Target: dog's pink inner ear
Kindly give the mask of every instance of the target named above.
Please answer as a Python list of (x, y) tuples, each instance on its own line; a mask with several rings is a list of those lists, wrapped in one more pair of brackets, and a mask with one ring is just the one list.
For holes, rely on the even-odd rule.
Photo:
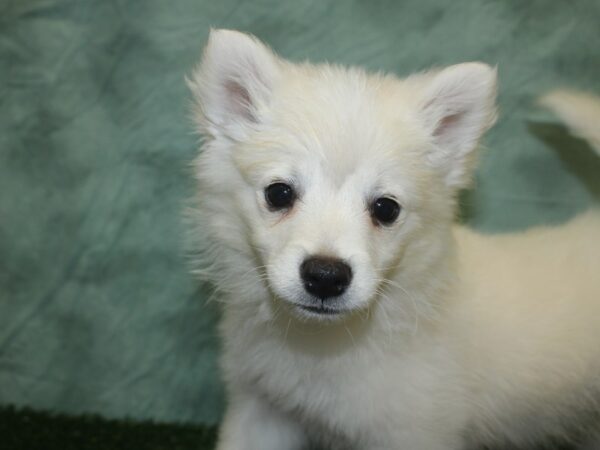
[(455, 113), (442, 118), (438, 123), (433, 135), (437, 137), (441, 136), (448, 132), (448, 130), (456, 126), (463, 115), (459, 113)]
[(224, 84), (226, 95), (230, 104), (231, 111), (234, 115), (239, 116), (255, 123), (257, 119), (254, 112), (250, 94), (247, 89), (238, 82), (234, 80), (227, 80)]

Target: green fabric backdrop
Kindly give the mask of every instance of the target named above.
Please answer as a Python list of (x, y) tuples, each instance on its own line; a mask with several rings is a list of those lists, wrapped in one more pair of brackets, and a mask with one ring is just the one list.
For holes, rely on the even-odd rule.
[(430, 0), (368, 1), (298, 0), (294, 1), (110, 0), (0, 0), (0, 402), (73, 413), (94, 412), (109, 416), (215, 423), (222, 413), (222, 389), (216, 371), (217, 338), (215, 332), (216, 310), (203, 304), (206, 293), (188, 273), (180, 211), (193, 190), (188, 164), (199, 147), (189, 119), (189, 96), (183, 80), (197, 61), (210, 26), (234, 28), (254, 33), (287, 58), (354, 64), (406, 74), (432, 66), (480, 59), (499, 66), (501, 119), (487, 139), (476, 190), (463, 196), (465, 220), (486, 231), (516, 230), (537, 223), (560, 221), (589, 206), (600, 194), (600, 166), (580, 142), (573, 140), (532, 104), (537, 95), (562, 84), (599, 92), (600, 1), (513, 0), (509, 1)]

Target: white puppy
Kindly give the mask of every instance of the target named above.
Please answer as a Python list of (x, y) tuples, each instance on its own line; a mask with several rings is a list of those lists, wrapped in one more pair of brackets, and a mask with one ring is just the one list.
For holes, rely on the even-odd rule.
[[(469, 185), (478, 140), (495, 120), (496, 71), (482, 63), (466, 63), (404, 79), (329, 65), (292, 64), (281, 59), (253, 37), (232, 31), (212, 31), (201, 64), (189, 82), (197, 103), (197, 123), (205, 141), (195, 167), (199, 185), (197, 221), (203, 264), (200, 274), (215, 285), (224, 310), (220, 329), (223, 339), (222, 366), (228, 392), (228, 405), (218, 444), (220, 450), (293, 450), (315, 442), (328, 448), (361, 449), (449, 450), (507, 443), (525, 445), (549, 438), (577, 437), (595, 425), (600, 394), (600, 215), (590, 212), (559, 228), (539, 228), (518, 234), (485, 236), (453, 224), (459, 190)], [(565, 113), (569, 97), (551, 97), (548, 104)], [(585, 135), (598, 133), (598, 120)]]

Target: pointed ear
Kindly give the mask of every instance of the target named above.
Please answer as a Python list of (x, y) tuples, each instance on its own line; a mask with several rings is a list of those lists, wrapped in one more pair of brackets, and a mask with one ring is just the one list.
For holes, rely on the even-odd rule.
[(202, 130), (213, 135), (224, 135), (234, 139), (247, 128), (257, 124), (261, 119), (261, 114), (269, 102), (280, 71), (280, 62), (273, 52), (253, 36), (230, 30), (211, 30), (201, 63), (188, 82), (197, 103), (197, 119)]
[(421, 100), (421, 115), (433, 140), (434, 147), (429, 156), (432, 163), (443, 171), (448, 186), (454, 188), (463, 188), (469, 184), (474, 158), (474, 151), (481, 136), (495, 123), (496, 113), (495, 105), (496, 89), (496, 69), (482, 63), (465, 63), (448, 67), (433, 75), (425, 85)]

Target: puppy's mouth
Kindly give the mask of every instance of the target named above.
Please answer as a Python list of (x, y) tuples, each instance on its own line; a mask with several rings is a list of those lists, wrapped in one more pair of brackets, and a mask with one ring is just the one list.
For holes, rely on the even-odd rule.
[(330, 317), (340, 315), (346, 312), (344, 309), (327, 307), (323, 305), (317, 306), (297, 305), (297, 308), (304, 312), (314, 315), (321, 316), (328, 316)]

